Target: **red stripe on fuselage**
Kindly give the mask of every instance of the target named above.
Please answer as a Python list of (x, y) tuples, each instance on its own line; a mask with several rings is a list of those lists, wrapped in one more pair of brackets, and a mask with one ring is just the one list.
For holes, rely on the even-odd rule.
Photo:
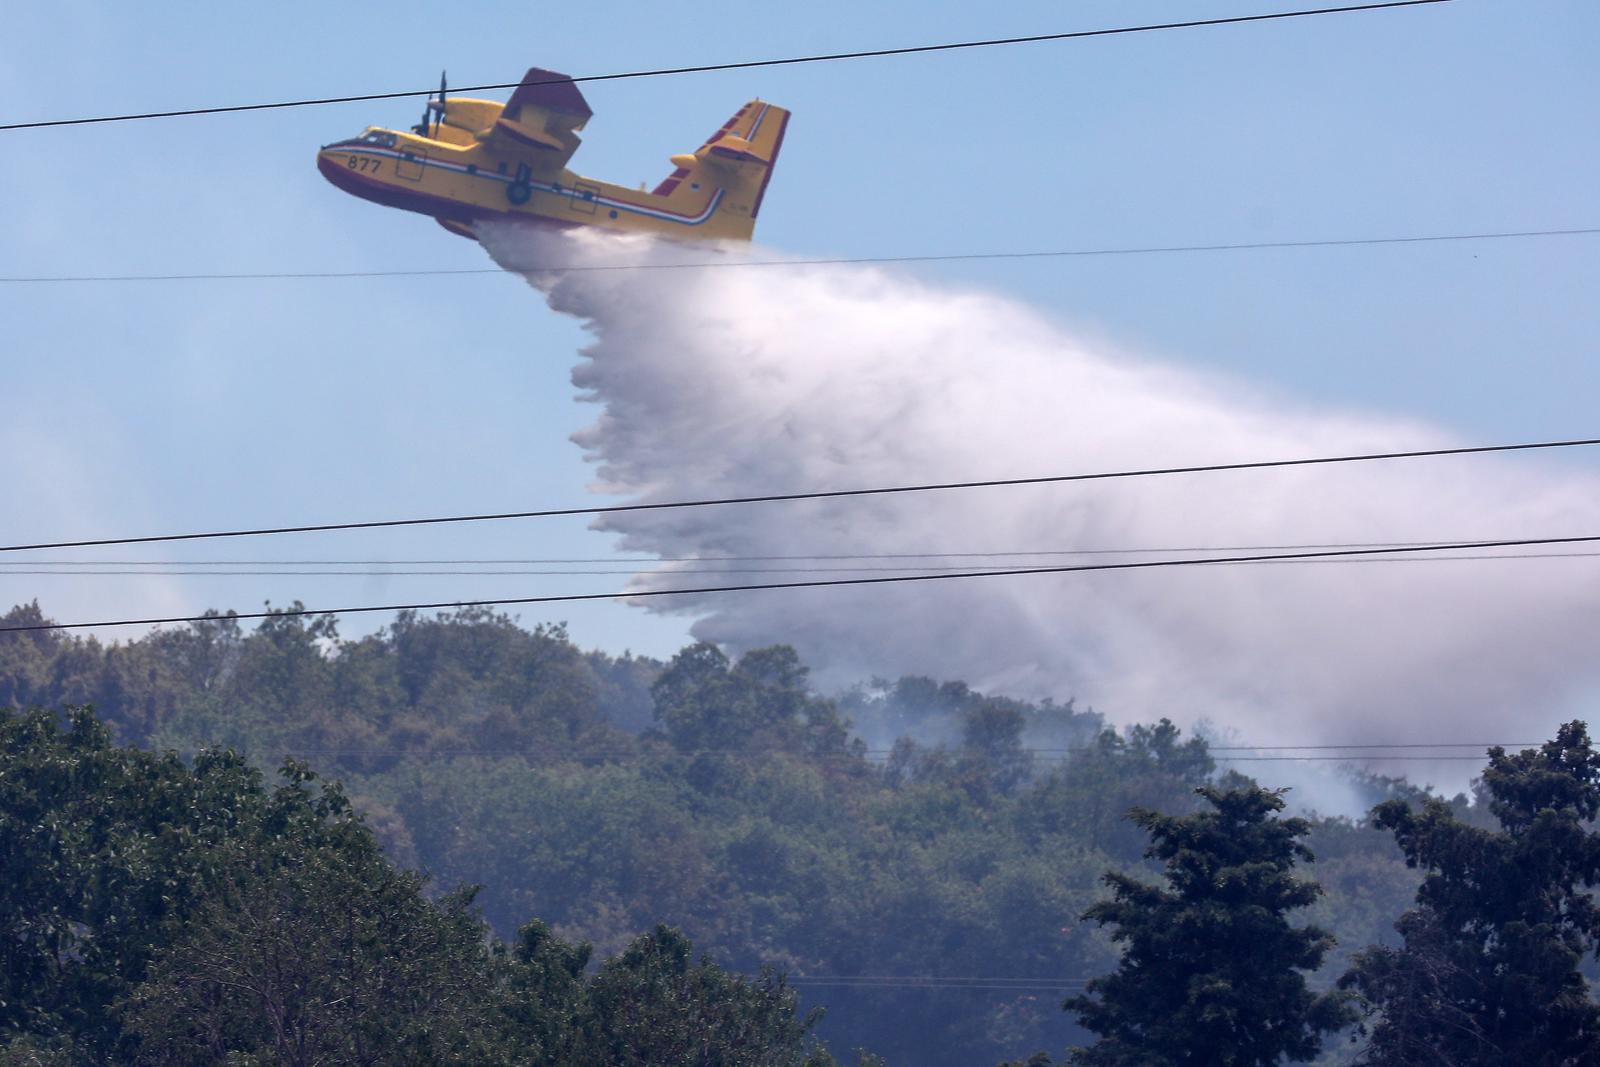
[[(379, 204), (426, 215), (438, 219), (449, 219), (467, 223), (483, 220), (498, 220), (542, 223), (564, 228), (592, 225), (580, 219), (559, 219), (537, 212), (491, 209), (463, 203), (457, 200), (401, 187), (352, 170), (325, 157), (318, 157), (318, 170), (335, 186), (353, 195)], [(692, 215), (614, 198), (602, 198), (621, 205), (636, 207), (648, 217), (667, 222), (681, 221), (683, 225), (695, 225), (707, 216), (707, 211), (715, 197), (714, 193), (706, 206)]]
[(423, 214), (439, 219), (447, 219), (467, 223), (482, 219), (512, 216), (511, 212), (473, 207), (453, 199), (399, 187), (359, 173), (324, 157), (318, 159), (318, 169), (329, 182), (349, 194), (383, 205)]

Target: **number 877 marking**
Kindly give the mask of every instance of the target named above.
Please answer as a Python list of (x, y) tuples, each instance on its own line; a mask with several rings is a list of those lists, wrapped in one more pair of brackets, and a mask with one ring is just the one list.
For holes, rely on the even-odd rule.
[(347, 168), (360, 172), (377, 172), (381, 166), (381, 161), (368, 156), (350, 155), (347, 159)]

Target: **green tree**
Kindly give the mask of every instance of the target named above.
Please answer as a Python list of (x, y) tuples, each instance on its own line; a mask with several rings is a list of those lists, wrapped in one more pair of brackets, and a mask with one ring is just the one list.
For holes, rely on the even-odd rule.
[(533, 1063), (572, 1063), (576, 1054), (579, 1019), (585, 999), (585, 971), (593, 953), (589, 943), (568, 944), (553, 935), (546, 924), (536, 919), (520, 929), (502, 978), (503, 1010), (509, 1031), (518, 1043), (522, 1061)]
[(1600, 909), (1592, 892), (1600, 882), (1600, 837), (1589, 830), (1600, 811), (1600, 761), (1581, 722), (1570, 722), (1547, 744), (1512, 755), (1493, 747), (1482, 782), (1499, 831), (1466, 823), (1441, 800), (1429, 799), (1416, 809), (1399, 799), (1375, 807), (1373, 823), (1392, 831), (1409, 865), (1426, 871), (1413, 909), (1396, 924), (1405, 941), (1401, 948), (1375, 947), (1359, 955), (1343, 984), (1360, 992), (1374, 1018), (1363, 1062), (1374, 1065), (1519, 1063), (1534, 1067), (1572, 1067), (1600, 1062), (1600, 1012), (1578, 967), (1586, 954), (1600, 952)]
[(472, 892), (453, 893), (436, 904), (423, 895), (421, 877), (392, 868), (335, 786), (306, 800), (298, 786), (311, 780), (309, 772), (291, 768), (291, 782), (273, 797), (288, 831), (264, 843), (241, 836), (223, 845), (218, 876), (203, 899), (157, 955), (144, 982), (133, 990), (122, 1012), (126, 1027), (140, 1038), (141, 1061), (169, 1065), (258, 1062), (294, 1067), (333, 1062), (356, 1065), (482, 1061), (496, 1023), (482, 925), (470, 909)]
[(1312, 994), (1304, 976), (1317, 968), (1333, 939), (1317, 927), (1292, 927), (1287, 914), (1312, 903), (1320, 892), (1315, 883), (1293, 877), (1296, 862), (1313, 858), (1301, 840), (1311, 828), (1305, 819), (1280, 817), (1282, 794), (1255, 787), (1224, 791), (1204, 786), (1198, 791), (1211, 808), (1178, 818), (1136, 808), (1129, 817), (1151, 837), (1147, 855), (1165, 864), (1165, 887), (1114, 872), (1105, 875), (1113, 896), (1087, 909), (1083, 917), (1112, 928), (1112, 939), (1123, 946), (1122, 962), (1113, 974), (1090, 981), (1085, 993), (1064, 1002), (1100, 1040), (1071, 1054), (1071, 1062), (1089, 1067), (1258, 1067), (1309, 1060), (1319, 1052), (1323, 1034), (1347, 1023), (1350, 1014), (1341, 994)]
[(202, 752), (190, 767), (174, 757), (117, 747), (91, 711), (79, 709), (66, 729), (49, 713), (0, 714), (0, 987), (0, 1047), (76, 1051), (90, 1061), (219, 1062), (231, 1053), (301, 1064), (311, 1052), (348, 1062), (426, 1061), (435, 1050), (469, 1048), (477, 1014), (490, 1011), (483, 929), (462, 895), (434, 905), (422, 894), (420, 878), (393, 870), (340, 789), (291, 764), (277, 789), (265, 789), (260, 774), (231, 752)]
[[(40, 630), (0, 635), (0, 708), (12, 706), (34, 706), (54, 696), (52, 683), (63, 647), (72, 641), (59, 631)], [(8, 627), (40, 626), (49, 623), (36, 601), (16, 606), (0, 616), (0, 625)]]
[(1043, 779), (1022, 812), (1023, 825), (1033, 836), (1065, 832), (1123, 862), (1136, 862), (1148, 844), (1145, 834), (1125, 817), (1130, 809), (1138, 806), (1183, 815), (1199, 806), (1197, 790), (1209, 781), (1217, 768), (1206, 741), (1200, 737), (1181, 738), (1181, 729), (1165, 718), (1154, 724), (1129, 726), (1122, 734), (1105, 728), (1063, 767)]
[(186, 919), (216, 873), (216, 846), (260, 823), (260, 774), (230, 753), (206, 754), (191, 769), (177, 759), (114, 746), (104, 725), (87, 709), (79, 709), (64, 730), (53, 713), (0, 714), (0, 919), (0, 1037), (29, 1035), (48, 1040), (67, 1034), (102, 1056), (123, 1045), (123, 1034), (111, 1005), (141, 980), (169, 925)]
[(605, 964), (591, 982), (576, 1055), (570, 1062), (585, 1067), (822, 1067), (833, 1060), (808, 1037), (821, 1012), (796, 1016), (797, 996), (780, 975), (767, 970), (751, 981), (728, 973), (706, 959), (692, 963), (689, 939), (671, 928), (659, 926)]
[(1032, 758), (1022, 743), (1026, 718), (1022, 708), (1015, 702), (990, 697), (968, 711), (963, 727), (963, 760), (970, 764), (983, 787), (1002, 795), (1012, 795), (1032, 773)]
[(734, 662), (713, 645), (702, 642), (680, 651), (652, 685), (656, 716), (674, 744), (682, 750), (726, 752), (759, 740), (764, 745), (840, 755), (848, 750), (847, 728), (833, 703), (816, 697), (807, 686), (808, 670), (791, 647), (780, 646), (751, 650)]

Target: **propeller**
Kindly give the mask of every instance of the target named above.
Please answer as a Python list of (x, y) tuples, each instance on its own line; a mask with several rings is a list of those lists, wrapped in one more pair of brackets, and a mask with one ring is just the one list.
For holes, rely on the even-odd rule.
[[(437, 102), (430, 95), (425, 104), (425, 108), (420, 122), (413, 130), (424, 136), (435, 136), (446, 114), (446, 100), (447, 88), (446, 71), (441, 71), (439, 94)], [(430, 117), (436, 113), (438, 118), (432, 118), (430, 130)]]
[(441, 74), (439, 93), (437, 105), (437, 117), (434, 122), (433, 133), (437, 136), (438, 129), (445, 117), (446, 111), (446, 97), (447, 89), (446, 72), (442, 69)]

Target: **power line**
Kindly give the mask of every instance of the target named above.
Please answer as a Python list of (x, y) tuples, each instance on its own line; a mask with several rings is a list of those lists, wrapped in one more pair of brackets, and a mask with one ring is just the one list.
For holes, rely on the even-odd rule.
[(919, 976), (873, 976), (860, 978), (845, 976), (811, 977), (785, 974), (784, 979), (789, 986), (798, 988), (954, 990), (958, 991), (1073, 992), (1085, 989), (1088, 979), (968, 978), (953, 979)]
[(1077, 573), (1238, 564), (1283, 560), (1454, 549), (1474, 549), (1600, 542), (1600, 535), (1466, 543), (1422, 549), (1395, 548), (1338, 550), (1270, 555), (1168, 559), (910, 575), (814, 580), (580, 594), (561, 594), (525, 597), (359, 606), (342, 608), (269, 610), (259, 612), (147, 618), (71, 623), (46, 623), (0, 627), (0, 633), (212, 622), (225, 618), (238, 620), (411, 611), (654, 598), (659, 597), (773, 590), (897, 584), (972, 578)]
[(804, 561), (1036, 557), (1040, 556), (1121, 555), (1196, 552), (1249, 552), (1341, 548), (1363, 548), (1428, 546), (1494, 538), (1480, 537), (1405, 541), (1230, 545), (982, 551), (947, 551), (892, 553), (847, 553), (654, 557), (441, 558), (437, 559), (371, 558), (366, 559), (98, 560), (37, 559), (26, 564), (0, 561), (0, 568), (19, 566), (70, 566), (77, 567), (131, 566), (250, 566), (273, 567), (296, 566), (439, 566), (592, 564), (625, 563), (786, 562)]
[[(1426, 748), (1437, 748), (1441, 749), (1458, 748), (1487, 749), (1492, 747), (1513, 748), (1537, 748), (1543, 742), (1508, 742), (1500, 741), (1479, 743), (1453, 742), (1382, 742), (1376, 743), (1264, 745), (1216, 745), (1207, 743), (1207, 752), (1228, 751), (1285, 751), (1377, 749), (1390, 750), (1410, 750)], [(1081, 749), (1059, 749), (1058, 751), (1076, 752)], [(1036, 752), (1052, 751), (1047, 749), (1031, 749)]]
[(1083, 977), (1000, 977), (987, 974), (953, 974), (949, 977), (942, 974), (786, 974), (787, 981), (797, 982), (1046, 982), (1077, 985), (1090, 980)]
[[(291, 758), (326, 757), (356, 757), (404, 759), (422, 757), (433, 759), (482, 758), (499, 759), (538, 756), (552, 757), (556, 762), (586, 762), (620, 760), (636, 754), (625, 752), (604, 752), (559, 754), (533, 750), (520, 750), (498, 747), (493, 749), (339, 750), (298, 750), (288, 754)], [(1380, 752), (1359, 755), (1324, 754), (1297, 756), (1209, 756), (1214, 763), (1297, 762), (1368, 763), (1408, 762), (1487, 762), (1487, 755), (1446, 753), (1436, 754), (1385, 754)], [(820, 763), (858, 762), (858, 758), (851, 755), (834, 756), (808, 756), (808, 761)], [(1090, 749), (1073, 754), (1049, 757), (1039, 762), (1066, 764)], [(748, 753), (728, 752), (697, 753), (697, 757), (718, 756), (731, 759), (748, 758)], [(883, 757), (861, 756), (859, 763), (876, 764), (883, 762)]]
[[(1567, 448), (1600, 445), (1600, 438), (1461, 447), (1142, 469), (1077, 474), (982, 480), (840, 490), (815, 491), (653, 503), (643, 503), (435, 517), (331, 523), (206, 532), (41, 542), (0, 546), (0, 553), (72, 548), (155, 543), (365, 529), (410, 527), (477, 522), (644, 512), (732, 505), (866, 497), (979, 488), (1010, 487), (1233, 471)], [(1482, 542), (1486, 544), (1556, 543), (1543, 541)]]
[[(1333, 745), (1319, 744), (1275, 746), (1206, 746), (1205, 755), (1214, 760), (1232, 762), (1287, 758), (1363, 761), (1398, 759), (1482, 759), (1484, 755), (1447, 752), (1416, 754), (1418, 749), (1520, 749), (1541, 747), (1541, 742), (1499, 742), (1476, 744), (1449, 742)], [(472, 748), (298, 748), (287, 754), (294, 757), (323, 756), (401, 757), (414, 756), (461, 757), (540, 756), (563, 760), (619, 758), (657, 754), (697, 758), (708, 756), (748, 757), (753, 753), (747, 748), (730, 747), (671, 748), (654, 751), (642, 744), (629, 747), (612, 744), (567, 748), (515, 748), (504, 746), (486, 749)], [(1014, 751), (1049, 762), (1065, 761), (1101, 751), (1092, 744), (1067, 747), (1022, 747)], [(853, 760), (878, 763), (896, 755), (897, 749), (867, 748), (834, 754), (788, 752), (816, 761)], [(1300, 757), (1264, 756), (1217, 757), (1214, 752), (1312, 752), (1316, 755)], [(960, 755), (960, 749), (918, 748), (910, 755)], [(227, 743), (217, 740), (198, 747), (226, 747)], [(785, 753), (782, 749), (762, 748), (762, 753)]]
[(1440, 755), (1336, 755), (1225, 757), (1214, 757), (1215, 761), (1221, 763), (1254, 762), (1391, 762), (1484, 761), (1487, 757), (1475, 755), (1463, 755), (1444, 754)]
[(1010, 984), (988, 984), (974, 983), (964, 984), (908, 983), (892, 984), (886, 983), (866, 984), (846, 983), (796, 982), (790, 979), (790, 985), (796, 988), (846, 988), (857, 989), (890, 988), (969, 992), (986, 991), (1005, 992), (1009, 991), (1020, 992), (1042, 991), (1047, 992), (1073, 992), (1083, 987), (1037, 983), (1028, 986)]
[[(473, 569), (435, 570), (370, 568), (366, 569), (280, 570), (161, 569), (155, 566), (136, 570), (56, 569), (0, 565), (0, 576), (140, 577), (380, 577), (533, 577), (632, 576), (641, 574), (641, 568), (581, 569), (525, 569), (503, 570)], [(1592, 558), (1600, 557), (1600, 552), (1580, 552), (1502, 553), (1473, 555), (1261, 560), (1260, 564), (1370, 564)], [(650, 573), (652, 578), (669, 578), (681, 575), (889, 573), (914, 572), (924, 574), (969, 570), (973, 567), (909, 565), (902, 566), (763, 568), (682, 568)], [(984, 571), (1004, 572), (1015, 565), (996, 564)], [(1448, 550), (1449, 545), (1433, 545), (1433, 549)]]
[(728, 259), (702, 262), (634, 263), (437, 269), (163, 274), (0, 276), (0, 284), (111, 283), (206, 281), (265, 281), (503, 275), (509, 272), (555, 274), (626, 270), (668, 270), (802, 266), (896, 264), (939, 262), (1121, 256), (1374, 246), (1593, 235), (1600, 234), (1600, 227), (1359, 238), (1003, 252), (753, 260)]
[[(788, 986), (798, 992), (808, 990), (817, 991), (843, 989), (922, 990), (966, 992), (996, 992), (1060, 994), (1080, 992), (1086, 988), (1087, 979), (1014, 979), (1008, 978), (964, 980), (950, 980), (912, 976), (900, 978), (881, 977), (874, 979), (856, 980), (843, 977), (819, 979), (785, 973), (780, 976)], [(754, 974), (741, 974), (745, 981), (759, 981), (762, 976)]]
[[(602, 574), (641, 574), (642, 568), (585, 569), (490, 571), (483, 569), (454, 569), (450, 571), (423, 571), (419, 569), (324, 569), (320, 571), (288, 571), (279, 568), (266, 571), (241, 571), (162, 569), (155, 566), (137, 571), (33, 568), (0, 563), (0, 577), (21, 574), (28, 576), (84, 577), (593, 577)], [(673, 577), (684, 574), (899, 574), (914, 571), (919, 574), (938, 574), (944, 571), (964, 571), (974, 566), (930, 566), (909, 564), (902, 566), (719, 566), (698, 566), (651, 572), (651, 577)], [(1259, 563), (1429, 563), (1461, 563), (1490, 560), (1589, 560), (1600, 557), (1600, 552), (1495, 552), (1488, 555), (1420, 555), (1412, 557), (1313, 558), (1309, 560), (1259, 560)], [(1015, 563), (995, 563), (983, 572), (1006, 573)], [(1434, 544), (1431, 549), (1450, 550), (1451, 544)]]
[[(1169, 30), (1252, 23), (1322, 15), (1412, 7), (1452, 2), (1448, 0), (1392, 0), (1385, 2), (1265, 13), (1261, 14), (967, 41), (759, 60), (664, 68), (528, 82), (504, 82), (457, 87), (456, 93), (464, 93), (515, 89), (524, 84), (532, 85), (614, 81), (643, 78), (943, 52)], [(102, 116), (0, 124), (0, 131), (122, 122), (190, 116), (248, 112), (429, 96), (436, 90), (383, 92), (238, 105), (212, 106)]]
[[(788, 750), (771, 746), (749, 747), (723, 746), (684, 748), (641, 741), (630, 746), (614, 742), (584, 746), (517, 748), (499, 745), (493, 748), (431, 747), (387, 748), (317, 746), (284, 752), (282, 758), (304, 759), (355, 758), (407, 760), (540, 758), (552, 764), (621, 762), (655, 757), (749, 759), (761, 756), (794, 756), (813, 764), (853, 766), (883, 770), (902, 749), (864, 748), (822, 753)], [(1396, 743), (1275, 745), (1207, 745), (1203, 756), (1218, 764), (1273, 762), (1376, 763), (1403, 762), (1486, 762), (1491, 747), (1514, 751), (1539, 748), (1542, 742), (1406, 742)], [(1062, 747), (1023, 746), (1014, 751), (1043, 766), (1064, 769), (1080, 758), (1105, 751), (1093, 743)], [(959, 758), (967, 752), (939, 746), (913, 748), (904, 755), (920, 759)], [(231, 747), (227, 741), (217, 740), (195, 745), (194, 749)], [(1261, 755), (1289, 751), (1299, 755)], [(1467, 755), (1451, 750), (1476, 749)], [(1225, 755), (1241, 751), (1252, 755)]]

